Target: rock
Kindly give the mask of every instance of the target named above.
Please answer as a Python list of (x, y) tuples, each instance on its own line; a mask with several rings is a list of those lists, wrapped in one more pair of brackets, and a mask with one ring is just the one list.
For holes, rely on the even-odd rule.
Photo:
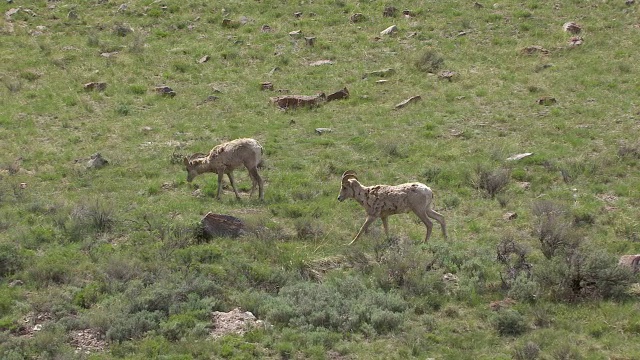
[(327, 103), (328, 102), (335, 100), (345, 99), (349, 97), (349, 92), (347, 88), (346, 87), (329, 95), (328, 95), (326, 99)]
[(119, 52), (117, 51), (113, 51), (115, 52), (104, 52), (100, 54), (102, 57), (109, 58), (118, 54)]
[(296, 12), (293, 14), (295, 18), (299, 18), (302, 17), (303, 13), (299, 11), (297, 12)]
[(404, 107), (411, 103), (417, 102), (417, 101), (421, 100), (421, 97), (418, 95), (409, 98), (399, 103), (393, 108), (398, 109), (399, 109)]
[(273, 91), (274, 89), (273, 84), (270, 82), (262, 82), (260, 86), (260, 89), (263, 90), (269, 90)]
[(206, 62), (210, 60), (210, 55), (206, 55), (204, 56), (198, 60), (198, 64), (199, 63), (201, 64)]
[(312, 96), (298, 95), (289, 95), (271, 98), (271, 102), (277, 105), (281, 109), (291, 109), (299, 107), (314, 107), (319, 105), (326, 100), (326, 96), (324, 93), (320, 93), (320, 94)]
[(229, 237), (237, 237), (244, 234), (246, 225), (241, 219), (229, 215), (215, 214), (210, 212), (205, 215), (201, 221), (202, 227), (205, 234), (210, 237), (220, 237), (224, 236)]
[(90, 159), (87, 163), (86, 167), (88, 168), (99, 169), (109, 164), (109, 162), (105, 159), (104, 159), (100, 153), (96, 153), (92, 155), (91, 155)]
[(518, 217), (517, 213), (513, 212), (508, 212), (504, 214), (503, 217), (504, 220), (513, 220), (517, 218)]
[(397, 32), (398, 30), (397, 26), (396, 25), (392, 25), (380, 32), (380, 35), (383, 36), (387, 35), (391, 35)]
[(531, 45), (533, 46), (529, 46), (522, 49), (521, 52), (522, 53), (526, 55), (531, 55), (539, 53), (545, 55), (549, 55), (550, 53), (548, 50), (540, 46), (536, 45)]
[(383, 77), (387, 77), (392, 75), (395, 74), (395, 69), (391, 68), (386, 68), (388, 69), (384, 69), (370, 72), (363, 75), (363, 78), (367, 78), (369, 76)]
[(406, 10), (402, 10), (404, 11), (402, 12), (404, 17), (407, 18), (413, 17), (414, 15), (412, 11), (408, 9), (404, 9)]
[(618, 265), (621, 266), (630, 268), (634, 273), (636, 273), (640, 271), (640, 254), (635, 254), (637, 255), (624, 255), (620, 257)]
[(90, 82), (83, 85), (85, 91), (103, 91), (106, 89), (107, 85), (107, 83), (103, 82)]
[(167, 86), (159, 86), (154, 88), (155, 92), (161, 95), (165, 96), (174, 97), (176, 94), (174, 90)]
[(578, 34), (580, 33), (582, 29), (581, 26), (574, 22), (568, 22), (564, 24), (563, 25), (563, 30), (566, 32), (573, 34)]
[(23, 286), (24, 284), (25, 283), (21, 280), (17, 279), (12, 281), (11, 281), (8, 286), (11, 288), (12, 287)]
[(316, 128), (315, 131), (318, 135), (321, 135), (325, 133), (329, 133), (333, 131), (332, 130), (331, 128)]
[(574, 36), (569, 39), (569, 46), (574, 47), (582, 45), (584, 41), (582, 37), (578, 36)]
[(354, 13), (354, 14), (350, 16), (350, 21), (353, 23), (357, 23), (365, 20), (365, 18), (363, 14), (361, 13)]
[(315, 44), (316, 38), (314, 37), (305, 37), (305, 42), (307, 46), (309, 46), (313, 47)]
[(383, 17), (395, 17), (397, 13), (397, 8), (396, 8), (392, 6), (388, 6), (384, 8), (383, 13)]
[(289, 36), (295, 39), (303, 38), (302, 37), (303, 35), (301, 30), (297, 30), (289, 32)]
[(510, 157), (505, 160), (509, 161), (514, 161), (522, 159), (529, 156), (533, 155), (533, 153), (520, 153), (522, 154), (517, 154)]
[(211, 313), (211, 317), (213, 325), (211, 335), (214, 339), (222, 336), (230, 334), (242, 335), (253, 327), (265, 326), (264, 322), (256, 318), (251, 312), (247, 311), (245, 312), (238, 308), (236, 308), (228, 312), (222, 312), (216, 311)]
[(442, 71), (439, 75), (439, 78), (449, 80), (447, 81), (452, 81), (452, 80), (457, 74), (457, 73), (453, 71), (445, 70), (446, 71)]
[(271, 32), (272, 30), (272, 29), (269, 25), (265, 24), (263, 26), (262, 24), (261, 31), (266, 33), (268, 32)]
[(554, 97), (547, 96), (539, 98), (536, 102), (540, 105), (549, 106), (554, 104), (558, 102), (557, 101)]
[(328, 65), (332, 65), (333, 63), (333, 61), (329, 60), (318, 60), (309, 63), (309, 66), (315, 66)]

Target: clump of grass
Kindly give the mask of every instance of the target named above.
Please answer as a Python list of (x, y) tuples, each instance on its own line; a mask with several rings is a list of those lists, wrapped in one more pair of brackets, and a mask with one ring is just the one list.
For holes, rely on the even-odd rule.
[(420, 71), (430, 73), (435, 73), (442, 68), (444, 64), (444, 60), (442, 56), (432, 49), (425, 49), (415, 62), (415, 67)]
[(547, 259), (551, 259), (557, 252), (573, 245), (578, 240), (572, 235), (571, 228), (571, 221), (568, 217), (568, 210), (564, 207), (556, 203), (549, 201), (539, 201), (534, 204), (533, 209), (533, 213), (536, 217), (536, 221), (534, 225), (534, 234), (540, 242), (542, 252)]
[(517, 336), (522, 334), (527, 331), (528, 327), (526, 323), (525, 317), (517, 311), (512, 309), (506, 309), (500, 311), (492, 317), (492, 324), (495, 330), (497, 330), (500, 335), (505, 336)]
[(484, 191), (486, 195), (492, 199), (498, 194), (505, 189), (509, 182), (510, 178), (510, 171), (507, 169), (497, 169), (492, 171), (479, 166), (475, 170), (476, 176), (474, 182), (475, 187), (480, 190)]
[(533, 360), (538, 359), (540, 353), (540, 349), (539, 345), (532, 341), (528, 341), (525, 345), (520, 346), (515, 349), (513, 358), (516, 360)]

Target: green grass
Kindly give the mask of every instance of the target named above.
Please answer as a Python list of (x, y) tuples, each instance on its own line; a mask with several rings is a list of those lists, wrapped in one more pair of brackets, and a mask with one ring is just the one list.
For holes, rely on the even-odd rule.
[[(22, 5), (22, 11), (0, 21), (0, 230), (0, 358), (75, 358), (69, 336), (74, 330), (94, 328), (109, 344), (91, 358), (316, 358), (579, 359), (632, 358), (639, 352), (638, 293), (628, 289), (639, 278), (615, 267), (619, 255), (640, 253), (640, 195), (638, 121), (638, 7), (616, 2), (504, 2), (477, 7), (465, 1), (396, 2), (392, 5), (415, 16), (382, 17), (385, 2), (288, 2), (133, 1), (122, 11), (118, 2), (70, 1), (0, 4), (1, 13)], [(446, 217), (450, 238), (445, 242), (437, 226), (429, 244), (422, 244), (425, 229), (413, 214), (390, 217), (391, 239), (385, 238), (380, 221), (352, 247), (346, 247), (366, 218), (357, 202), (336, 202), (341, 173), (353, 169), (365, 185), (423, 181), (435, 191), (435, 207)], [(239, 137), (256, 137), (265, 148), (265, 202), (246, 198), (252, 184), (245, 170), (235, 174), (244, 199), (237, 201), (228, 187), (218, 201), (216, 175), (201, 175), (188, 185), (179, 155), (209, 151), (215, 144)], [(209, 338), (210, 312), (241, 306), (274, 326), (240, 335)], [(281, 93), (260, 90), (261, 81), (302, 96), (348, 88), (351, 97), (310, 109), (279, 111), (268, 99)], [(198, 237), (198, 222), (209, 211), (241, 217), (248, 225), (248, 234), (236, 239)], [(496, 249), (506, 238), (523, 247), (529, 270), (496, 260)], [(570, 20), (583, 25), (584, 44), (571, 49), (561, 25)], [(23, 337), (24, 318), (47, 313), (48, 322), (35, 337)], [(488, 304), (509, 296), (517, 299), (513, 308), (493, 313)], [(90, 155), (100, 152), (110, 163), (102, 169), (85, 168)], [(287, 34), (296, 29), (317, 39), (313, 48)], [(105, 91), (84, 91), (84, 83), (107, 82)], [(422, 100), (396, 111), (393, 106), (416, 94)], [(160, 96), (153, 88), (165, 85), (174, 89), (176, 97)], [(523, 47), (540, 45), (550, 53), (525, 55)], [(394, 23), (399, 33), (378, 39), (378, 33)], [(363, 75), (389, 68), (396, 72), (383, 78)], [(457, 72), (451, 82), (437, 76), (443, 69)], [(558, 101), (547, 107), (536, 102), (546, 95)], [(350, 24), (349, 16), (360, 11), (365, 21)], [(505, 160), (524, 151), (534, 155), (517, 161)], [(308, 66), (316, 60), (332, 60), (332, 65)], [(458, 283), (443, 282), (446, 273), (455, 274)], [(517, 212), (515, 220), (503, 220), (506, 212)], [(316, 135), (318, 127), (332, 128), (332, 132)], [(261, 32), (264, 23), (274, 31)]]

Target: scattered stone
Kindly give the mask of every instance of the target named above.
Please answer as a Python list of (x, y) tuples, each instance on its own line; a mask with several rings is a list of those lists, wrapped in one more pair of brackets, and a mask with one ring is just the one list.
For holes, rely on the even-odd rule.
[(510, 298), (505, 298), (504, 300), (500, 300), (491, 302), (489, 305), (490, 309), (494, 311), (498, 311), (502, 309), (509, 308), (517, 303), (516, 302), (516, 301)]
[(210, 55), (206, 55), (204, 56), (198, 60), (198, 64), (199, 63), (201, 64), (206, 62), (210, 60)]
[(388, 82), (389, 81), (385, 79), (382, 79), (378, 80), (374, 83), (379, 84), (384, 84)]
[(314, 107), (319, 105), (327, 99), (325, 93), (321, 93), (313, 96), (297, 95), (289, 95), (270, 98), (271, 102), (277, 105), (281, 109), (291, 109), (301, 107)]
[(83, 85), (85, 91), (100, 91), (100, 92), (105, 90), (107, 86), (107, 83), (103, 82), (90, 82)]
[(361, 13), (354, 13), (354, 14), (350, 16), (350, 20), (352, 23), (356, 23), (364, 21), (365, 19), (364, 15)]
[(533, 155), (533, 153), (520, 153), (522, 154), (517, 154), (507, 158), (506, 160), (509, 161), (513, 161), (520, 160), (526, 157)]
[(243, 220), (229, 215), (216, 214), (209, 212), (201, 220), (202, 227), (204, 234), (210, 237), (237, 237), (244, 234), (246, 226)]
[(442, 71), (439, 75), (439, 78), (444, 79), (445, 79), (451, 82), (454, 77), (457, 76), (457, 73), (453, 71), (445, 70), (446, 71)]
[(403, 108), (409, 104), (412, 103), (419, 101), (422, 98), (418, 95), (409, 98), (395, 105), (395, 109), (398, 109)]
[(636, 273), (640, 271), (640, 254), (635, 254), (637, 255), (624, 255), (620, 257), (618, 265), (621, 266), (630, 268), (634, 273)]
[(349, 97), (349, 92), (347, 88), (346, 87), (333, 93), (328, 95), (326, 99), (327, 103), (334, 100), (338, 100), (345, 99)]
[(635, 4), (635, 0), (626, 0), (625, 3), (627, 6), (631, 6), (631, 5)]
[(383, 17), (395, 17), (397, 13), (397, 8), (396, 8), (392, 6), (387, 6), (389, 7), (385, 7), (383, 13)]
[(328, 65), (332, 65), (334, 62), (330, 60), (317, 60), (319, 61), (314, 61), (309, 63), (309, 66), (315, 66)]
[(575, 35), (575, 34), (579, 34), (582, 30), (582, 27), (576, 23), (574, 22), (568, 22), (564, 24), (563, 25), (563, 29), (564, 31)]
[(305, 42), (307, 46), (313, 47), (315, 44), (316, 38), (314, 37), (305, 37)]
[(261, 90), (269, 90), (273, 91), (274, 89), (273, 84), (270, 82), (262, 82), (261, 85)]
[(72, 10), (68, 12), (67, 17), (70, 20), (76, 20), (78, 19), (78, 15), (76, 11)]
[(294, 17), (298, 18), (302, 17), (303, 13), (299, 11), (297, 12), (296, 12), (292, 15), (294, 15)]
[(241, 16), (239, 20), (239, 22), (241, 25), (245, 25), (253, 20), (251, 20), (251, 19), (245, 16)]
[(503, 219), (508, 221), (516, 219), (518, 217), (517, 213), (513, 212), (508, 212), (503, 215)]
[(387, 69), (378, 70), (367, 73), (363, 75), (363, 79), (368, 77), (369, 76), (383, 77), (387, 77), (392, 75), (395, 74), (395, 69), (391, 68), (387, 68)]
[(463, 135), (464, 133), (464, 131), (455, 129), (451, 129), (450, 131), (450, 135), (454, 137), (458, 137)]
[(86, 167), (90, 169), (92, 168), (95, 169), (99, 169), (109, 164), (109, 162), (105, 159), (104, 159), (100, 153), (96, 153), (92, 155), (91, 155), (90, 159), (87, 163)]
[(414, 15), (411, 10), (406, 9), (404, 10), (403, 11), (403, 15), (405, 18), (409, 18), (414, 16)]
[(19, 188), (24, 190), (25, 189), (27, 188), (27, 183), (23, 182), (19, 184)]
[(569, 39), (569, 46), (574, 47), (579, 46), (583, 44), (583, 38), (578, 36), (574, 36)]
[(82, 330), (76, 330), (72, 331), (71, 336), (71, 345), (75, 347), (75, 353), (78, 354), (82, 353), (86, 355), (91, 353), (100, 352), (104, 351), (107, 345), (103, 339), (99, 331), (95, 329), (84, 329)]
[(325, 133), (329, 133), (333, 131), (332, 130), (331, 128), (316, 128), (315, 131), (318, 135), (321, 135)]
[(272, 30), (272, 29), (269, 25), (265, 24), (263, 26), (262, 24), (261, 31), (265, 33), (273, 31)]
[(19, 286), (23, 286), (24, 284), (25, 283), (21, 280), (17, 279), (10, 282), (9, 285), (10, 288)]
[(539, 98), (536, 102), (540, 105), (549, 106), (557, 103), (557, 100), (553, 97), (547, 96)]
[(203, 105), (210, 102), (213, 102), (219, 99), (218, 97), (213, 95), (209, 95), (209, 96), (198, 104), (199, 105)]
[(380, 35), (383, 36), (387, 35), (391, 35), (397, 32), (398, 30), (397, 26), (396, 25), (392, 25), (380, 32)]
[(474, 7), (477, 8), (482, 8), (485, 6), (481, 4), (482, 3), (474, 2)]
[(102, 57), (109, 58), (118, 54), (119, 52), (117, 51), (113, 51), (115, 52), (104, 52), (100, 54)]
[(303, 38), (302, 37), (303, 35), (301, 30), (297, 30), (289, 32), (289, 36), (295, 39)]
[(541, 46), (535, 45), (531, 45), (533, 46), (529, 46), (522, 49), (521, 52), (522, 53), (526, 55), (540, 54), (545, 55), (549, 55), (550, 53), (549, 51)]
[(130, 26), (123, 24), (118, 24), (116, 25), (115, 25), (113, 30), (115, 34), (119, 36), (124, 37), (129, 34), (135, 31)]
[(228, 334), (233, 334), (242, 335), (244, 334), (253, 327), (264, 327), (265, 325), (264, 321), (259, 320), (250, 312), (244, 312), (238, 308), (236, 308), (229, 312), (222, 312), (216, 311), (211, 314), (213, 325), (213, 329), (210, 335), (214, 338), (218, 338)]
[(176, 94), (174, 90), (167, 86), (159, 86), (154, 88), (155, 92), (161, 95), (170, 97), (174, 97)]
[(467, 32), (465, 31), (459, 31), (457, 35), (459, 37), (467, 35)]
[(446, 283), (457, 283), (459, 282), (459, 278), (455, 275), (451, 273), (446, 273), (445, 275), (444, 273), (442, 280)]
[(519, 187), (525, 190), (529, 190), (531, 186), (531, 183), (529, 182), (519, 182), (517, 183)]
[(275, 72), (280, 70), (280, 68), (276, 67), (275, 67), (267, 74), (270, 76), (272, 76)]

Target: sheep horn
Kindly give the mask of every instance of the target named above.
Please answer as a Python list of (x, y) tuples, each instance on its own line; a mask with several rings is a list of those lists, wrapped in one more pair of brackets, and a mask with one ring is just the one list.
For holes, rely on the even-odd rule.
[(343, 183), (352, 178), (357, 180), (357, 177), (355, 172), (351, 170), (347, 170), (349, 171), (345, 171), (342, 176), (342, 181)]

